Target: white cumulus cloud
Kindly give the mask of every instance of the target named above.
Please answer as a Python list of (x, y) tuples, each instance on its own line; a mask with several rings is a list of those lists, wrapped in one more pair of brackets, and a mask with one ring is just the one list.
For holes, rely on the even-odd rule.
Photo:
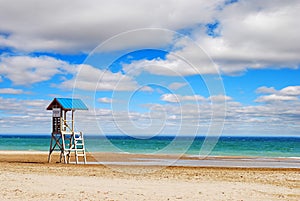
[(171, 83), (168, 87), (169, 88), (172, 90), (176, 90), (181, 88), (187, 85), (187, 83), (177, 82), (173, 82), (175, 83)]
[(96, 99), (99, 101), (97, 102), (109, 104), (112, 103), (113, 99), (107, 97), (104, 97)]
[(259, 102), (269, 102), (288, 101), (295, 101), (299, 100), (300, 92), (300, 86), (289, 86), (279, 90), (277, 90), (272, 87), (271, 88), (265, 87), (261, 87), (256, 90), (259, 93), (268, 94), (270, 95), (264, 95), (259, 97), (254, 101)]
[(285, 1), (275, 0), (259, 1), (261, 0), (247, 1), (242, 0), (225, 8), (217, 15), (218, 29), (218, 37), (212, 37), (208, 36), (202, 31), (195, 31), (197, 41), (210, 56), (219, 67), (222, 72), (228, 74), (232, 74), (242, 72), (249, 68), (257, 69), (270, 68), (290, 68), (295, 69), (299, 68), (300, 58), (299, 60), (300, 48), (296, 41), (300, 41), (300, 28), (298, 19), (300, 18), (299, 10), (300, 8), (300, 2), (293, 0)]
[(284, 101), (289, 101), (298, 100), (298, 98), (293, 96), (286, 96), (282, 95), (272, 94), (270, 95), (262, 96), (257, 99), (256, 98), (256, 102), (269, 102)]
[(69, 89), (73, 89), (73, 88), (91, 91), (129, 91), (134, 90), (138, 88), (137, 82), (130, 77), (122, 74), (120, 72), (116, 73), (112, 73), (111, 71), (106, 70), (98, 69), (89, 65), (84, 65), (84, 64), (79, 66), (79, 70), (77, 74), (72, 79), (62, 82), (58, 87)]
[(212, 95), (214, 96), (210, 96), (208, 99), (213, 102), (221, 102), (228, 101), (232, 100), (232, 98), (228, 96), (224, 95)]
[(285, 68), (298, 69), (300, 64), (299, 54), (300, 50), (298, 43), (294, 41), (300, 41), (300, 30), (299, 21), (300, 15), (298, 11), (300, 8), (300, 1), (289, 0), (288, 3), (276, 0), (258, 1), (244, 1), (242, 0), (227, 6), (215, 13), (215, 18), (209, 23), (217, 23), (215, 30), (208, 30), (216, 35), (212, 36), (207, 34), (207, 28), (203, 24), (190, 28), (191, 32), (190, 36), (196, 43), (184, 39), (172, 42), (176, 50), (171, 50), (164, 60), (160, 59), (144, 60), (135, 61), (124, 66), (125, 69), (135, 68), (139, 70), (143, 69), (153, 74), (175, 76), (181, 75), (208, 74), (216, 74), (220, 73), (232, 75), (243, 73), (248, 69)]
[(0, 94), (20, 94), (24, 93), (24, 91), (20, 89), (8, 88), (0, 88)]
[(168, 102), (175, 103), (176, 103), (184, 101), (204, 101), (205, 99), (205, 98), (199, 95), (190, 95), (190, 96), (188, 95), (184, 96), (177, 94), (164, 94), (161, 96), (161, 100)]
[[(176, 30), (192, 26), (198, 23), (206, 23), (212, 19), (217, 7), (223, 4), (225, 0), (197, 1), (178, 1), (174, 0), (158, 1), (139, 0), (141, 1), (129, 0), (104, 1), (92, 0), (87, 2), (76, 0), (59, 1), (55, 0), (42, 2), (34, 0), (21, 1), (17, 0), (11, 0), (9, 1), (0, 1), (0, 32), (8, 34), (0, 35), (0, 46), (10, 47), (24, 51), (47, 51), (72, 52), (89, 51), (105, 40), (115, 35), (125, 31), (141, 28), (166, 28)], [(140, 40), (137, 38), (130, 41), (130, 46), (141, 43), (145, 45), (145, 40)], [(158, 38), (152, 38), (151, 42), (156, 43)]]
[(76, 68), (68, 63), (66, 62), (52, 57), (46, 56), (33, 57), (29, 56), (2, 56), (0, 59), (0, 75), (1, 75), (11, 80), (14, 84), (19, 85), (27, 85), (39, 82), (50, 80), (54, 75), (59, 74), (65, 75), (74, 73)]

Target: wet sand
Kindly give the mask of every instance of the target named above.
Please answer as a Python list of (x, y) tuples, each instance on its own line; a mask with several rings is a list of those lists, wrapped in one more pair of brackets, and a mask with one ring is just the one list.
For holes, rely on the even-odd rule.
[[(54, 154), (51, 164), (47, 163), (47, 153), (41, 152), (1, 152), (0, 153), (0, 200), (55, 200), (59, 199), (64, 200), (300, 200), (300, 168), (247, 168), (225, 167), (196, 167), (174, 166), (170, 167), (150, 165), (145, 166), (143, 165), (86, 165), (64, 164), (56, 163), (58, 156)], [(107, 162), (112, 161), (123, 162), (138, 158), (148, 158), (153, 159), (152, 156), (139, 155), (127, 156), (120, 154), (104, 153), (106, 154), (94, 155), (88, 157), (88, 161), (93, 161), (93, 158), (100, 159)], [(173, 159), (172, 156), (159, 156), (160, 159)]]

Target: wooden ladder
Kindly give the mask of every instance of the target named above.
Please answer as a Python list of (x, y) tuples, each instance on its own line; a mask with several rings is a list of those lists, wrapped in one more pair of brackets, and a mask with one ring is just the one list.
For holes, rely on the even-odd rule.
[(83, 157), (83, 163), (86, 164), (86, 159), (85, 146), (83, 134), (82, 132), (77, 133), (79, 134), (75, 134), (73, 135), (74, 139), (74, 143), (75, 155), (76, 164), (80, 163), (79, 162), (79, 157)]
[(62, 142), (63, 150), (60, 157), (60, 162), (62, 158), (64, 159), (64, 163), (70, 163), (71, 156), (71, 152), (74, 151), (75, 153), (75, 161), (77, 165), (79, 162), (79, 157), (83, 157), (83, 163), (86, 164), (86, 157), (84, 140), (82, 132), (75, 133), (73, 132), (74, 133), (63, 134), (62, 138)]

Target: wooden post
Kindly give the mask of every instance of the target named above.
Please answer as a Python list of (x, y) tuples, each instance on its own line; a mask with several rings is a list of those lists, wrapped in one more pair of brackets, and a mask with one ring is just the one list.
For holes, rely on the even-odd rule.
[(64, 111), (64, 117), (63, 122), (64, 130), (65, 132), (67, 128), (66, 124), (67, 124), (66, 120), (67, 122), (67, 111), (66, 110), (62, 110)]
[(72, 131), (73, 133), (75, 129), (74, 128), (74, 110), (72, 110)]
[(48, 158), (48, 163), (50, 163), (51, 159), (51, 155), (53, 150), (52, 149), (53, 133), (51, 136), (50, 145), (49, 153)]

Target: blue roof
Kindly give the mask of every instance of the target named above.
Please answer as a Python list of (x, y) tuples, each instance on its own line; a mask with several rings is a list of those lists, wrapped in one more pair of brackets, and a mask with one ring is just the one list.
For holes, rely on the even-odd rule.
[(53, 106), (57, 105), (58, 104), (62, 109), (69, 110), (88, 110), (87, 106), (83, 103), (83, 101), (79, 99), (65, 98), (55, 98), (50, 104), (47, 108), (47, 110), (52, 110)]

